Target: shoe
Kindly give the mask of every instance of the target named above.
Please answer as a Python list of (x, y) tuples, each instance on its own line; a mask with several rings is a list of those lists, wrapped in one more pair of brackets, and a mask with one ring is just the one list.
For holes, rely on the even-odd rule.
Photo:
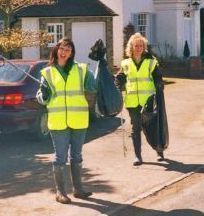
[(157, 152), (158, 156), (158, 159), (156, 160), (160, 161), (164, 161), (164, 156), (163, 151), (161, 152)]
[(136, 157), (133, 163), (133, 166), (137, 166), (142, 165), (143, 161), (142, 162), (142, 158), (140, 158)]
[(87, 192), (89, 191), (84, 192), (86, 191), (82, 191), (80, 192), (76, 192), (73, 194), (75, 198), (85, 199), (92, 195), (92, 192)]
[(72, 180), (74, 188), (74, 191), (73, 196), (76, 198), (85, 199), (92, 195), (92, 192), (87, 191), (83, 189), (83, 187), (81, 179), (81, 171), (82, 167), (81, 164), (75, 163), (71, 163), (71, 172)]
[(63, 204), (67, 204), (71, 203), (71, 199), (67, 196), (63, 195), (59, 193), (60, 194), (56, 194), (56, 201)]

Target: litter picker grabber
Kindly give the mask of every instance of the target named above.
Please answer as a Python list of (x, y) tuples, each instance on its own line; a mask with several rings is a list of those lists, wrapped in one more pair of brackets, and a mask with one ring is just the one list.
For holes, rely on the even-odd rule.
[(4, 62), (6, 62), (13, 66), (15, 69), (19, 70), (28, 76), (32, 79), (45, 87), (48, 87), (46, 85), (39, 80), (34, 77), (19, 67), (17, 66), (9, 60), (3, 56), (1, 54), (0, 56), (0, 67), (4, 65)]
[(121, 124), (122, 134), (122, 138), (123, 152), (125, 158), (127, 154), (126, 137), (126, 132), (124, 124), (123, 110), (122, 109), (120, 113), (121, 117), (120, 115)]

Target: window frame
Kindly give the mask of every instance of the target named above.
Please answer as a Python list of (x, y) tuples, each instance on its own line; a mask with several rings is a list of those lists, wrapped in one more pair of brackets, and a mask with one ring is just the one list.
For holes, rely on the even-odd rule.
[[(146, 37), (148, 36), (149, 24), (148, 26), (149, 22), (149, 18), (148, 13), (142, 12), (140, 13), (138, 13), (137, 27), (139, 32), (144, 36)], [(142, 24), (139, 23), (141, 22)], [(141, 15), (141, 19), (140, 17)]]
[[(132, 13), (131, 18), (132, 16), (132, 22), (135, 28), (136, 33), (137, 32), (140, 32), (142, 34), (148, 39), (150, 44), (152, 44), (156, 43), (156, 15), (155, 13), (145, 12), (139, 12), (137, 13)], [(146, 18), (145, 25), (139, 25), (139, 16), (141, 15), (145, 15)], [(145, 35), (144, 33), (144, 29), (142, 32), (139, 28), (139, 26), (145, 26)]]
[[(47, 23), (47, 31), (49, 35), (53, 36), (53, 40), (54, 38), (53, 42), (48, 43), (48, 47), (52, 47), (56, 45), (59, 40), (60, 39), (64, 37), (64, 23)], [(61, 32), (58, 33), (57, 31), (57, 27), (60, 26), (61, 28)], [(49, 32), (49, 27), (53, 27), (53, 32)]]

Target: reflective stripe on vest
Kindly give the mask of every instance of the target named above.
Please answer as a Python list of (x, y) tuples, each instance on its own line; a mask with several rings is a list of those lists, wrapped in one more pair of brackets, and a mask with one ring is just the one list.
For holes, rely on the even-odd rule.
[(86, 73), (86, 64), (79, 64), (75, 63), (70, 71), (66, 82), (58, 71), (55, 67), (50, 67), (42, 70), (42, 74), (45, 78), (49, 85), (51, 89), (53, 94), (49, 103), (47, 106), (48, 114), (48, 128), (51, 130), (62, 130), (68, 127), (75, 129), (80, 129), (88, 127), (89, 112), (88, 111), (88, 105), (84, 95), (84, 81)]
[(157, 63), (156, 59), (144, 59), (138, 71), (135, 65), (135, 64), (131, 58), (122, 61), (121, 66), (123, 70), (127, 77), (126, 87), (125, 100), (124, 98), (125, 106), (128, 107), (136, 107), (139, 105), (144, 106), (149, 96), (155, 93), (155, 88), (153, 79), (152, 75), (152, 71), (153, 71)]
[(79, 111), (85, 112), (83, 111), (88, 111), (88, 107), (66, 107), (68, 108), (64, 107), (55, 107), (53, 108), (48, 108), (49, 112), (54, 112), (54, 113), (58, 112), (67, 111), (76, 111), (81, 112)]

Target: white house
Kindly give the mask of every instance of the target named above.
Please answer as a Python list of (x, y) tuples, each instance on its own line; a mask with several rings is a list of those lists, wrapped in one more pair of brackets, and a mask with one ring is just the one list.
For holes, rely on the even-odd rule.
[(154, 51), (159, 55), (166, 57), (175, 56), (182, 57), (184, 48), (185, 41), (187, 41), (189, 46), (191, 56), (197, 56), (204, 55), (204, 0), (133, 0), (100, 0), (105, 4), (112, 9), (119, 15), (113, 19), (113, 26), (114, 60), (114, 64), (118, 66), (123, 56), (123, 31), (124, 27), (131, 23), (135, 26), (135, 30), (143, 33), (148, 39), (150, 44), (154, 47)]

